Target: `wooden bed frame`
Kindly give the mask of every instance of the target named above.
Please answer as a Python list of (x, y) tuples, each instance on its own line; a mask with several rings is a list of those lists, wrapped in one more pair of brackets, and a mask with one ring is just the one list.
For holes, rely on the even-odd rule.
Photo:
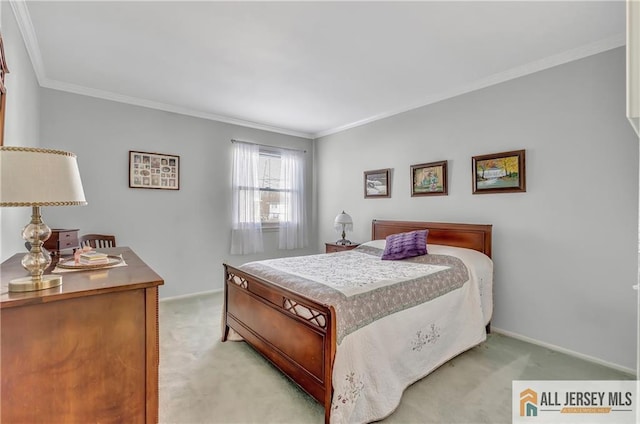
[[(225, 275), (224, 329), (222, 337), (223, 342), (227, 340), (231, 327), (255, 349), (310, 395), (325, 407), (325, 423), (329, 423), (332, 394), (332, 368), (336, 350), (336, 320), (334, 308), (330, 305), (324, 305), (224, 263)], [(385, 239), (388, 235), (422, 229), (429, 229), (428, 244), (439, 244), (474, 249), (491, 257), (492, 225), (458, 224), (422, 222), (374, 220), (372, 224), (372, 240)]]

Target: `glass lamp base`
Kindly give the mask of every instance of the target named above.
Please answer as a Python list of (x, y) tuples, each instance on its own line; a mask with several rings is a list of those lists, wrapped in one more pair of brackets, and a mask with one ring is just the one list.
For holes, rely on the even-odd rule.
[(25, 292), (42, 290), (61, 286), (62, 282), (62, 276), (54, 275), (43, 275), (40, 280), (33, 280), (32, 277), (27, 277), (15, 279), (9, 282), (9, 292)]

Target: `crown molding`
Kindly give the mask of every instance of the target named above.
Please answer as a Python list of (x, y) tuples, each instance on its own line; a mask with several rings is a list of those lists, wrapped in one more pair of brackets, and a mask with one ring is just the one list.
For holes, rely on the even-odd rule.
[(137, 106), (158, 110), (225, 123), (287, 135), (309, 139), (313, 138), (312, 134), (268, 125), (226, 116), (218, 115), (178, 106), (120, 94), (106, 91), (44, 78), (40, 85), (45, 88), (77, 94)]
[(287, 129), (226, 116), (219, 115), (134, 97), (63, 82), (51, 79), (47, 77), (36, 35), (25, 0), (8, 0), (11, 6), (16, 19), (39, 84), (41, 87), (123, 103), (195, 117), (210, 120), (261, 130), (308, 139), (312, 139), (313, 135), (309, 133)]
[(314, 139), (323, 137), (357, 127), (422, 107), (444, 100), (468, 93), (494, 85), (531, 74), (580, 59), (626, 45), (625, 34), (621, 33), (608, 38), (573, 49), (513, 68), (456, 88), (428, 97), (420, 103), (389, 111), (366, 118), (349, 124), (319, 132), (313, 134)]
[(44, 66), (42, 61), (42, 57), (37, 39), (26, 3), (24, 0), (9, 0), (10, 5), (15, 17), (21, 34), (29, 57), (32, 63), (38, 83), (42, 86), (42, 83), (45, 78)]

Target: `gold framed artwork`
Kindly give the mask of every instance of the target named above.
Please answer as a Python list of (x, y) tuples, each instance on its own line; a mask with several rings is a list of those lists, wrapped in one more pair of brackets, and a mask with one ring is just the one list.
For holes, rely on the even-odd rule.
[(411, 175), (411, 197), (421, 196), (448, 195), (447, 180), (447, 161), (442, 161), (413, 165), (410, 167)]
[(513, 151), (482, 155), (472, 157), (472, 178), (473, 194), (494, 193), (526, 192), (525, 150)]
[(364, 198), (390, 198), (390, 169), (378, 169), (380, 170), (364, 171)]
[(173, 190), (179, 190), (180, 166), (180, 156), (174, 155), (135, 151), (129, 151), (129, 188), (136, 188), (158, 189)]

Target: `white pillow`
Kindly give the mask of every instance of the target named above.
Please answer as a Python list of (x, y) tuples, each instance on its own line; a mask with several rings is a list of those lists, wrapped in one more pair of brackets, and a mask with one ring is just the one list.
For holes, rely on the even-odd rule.
[(367, 242), (360, 244), (360, 246), (367, 246), (384, 250), (386, 245), (386, 240), (382, 239), (383, 240), (375, 240)]

